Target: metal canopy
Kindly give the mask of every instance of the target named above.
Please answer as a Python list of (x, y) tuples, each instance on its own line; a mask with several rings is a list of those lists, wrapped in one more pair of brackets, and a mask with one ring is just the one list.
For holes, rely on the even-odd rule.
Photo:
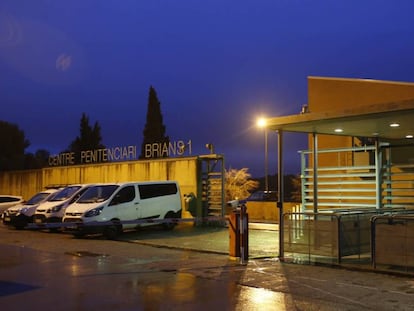
[[(342, 110), (339, 109), (326, 112), (316, 113), (311, 112), (267, 119), (267, 125), (270, 130), (280, 130), (288, 132), (298, 132), (307, 133), (328, 134), (348, 136), (375, 137), (389, 139), (406, 139), (407, 135), (414, 135), (414, 99), (405, 101), (387, 103), (371, 105), (355, 108), (346, 108)], [(340, 128), (343, 132), (338, 132)]]

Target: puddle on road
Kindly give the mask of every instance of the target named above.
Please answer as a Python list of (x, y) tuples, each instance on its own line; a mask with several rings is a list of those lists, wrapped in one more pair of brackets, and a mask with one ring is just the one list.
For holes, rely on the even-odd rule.
[(0, 297), (5, 296), (17, 294), (27, 291), (28, 291), (40, 288), (39, 287), (28, 284), (15, 282), (5, 281), (0, 281)]
[(66, 252), (63, 254), (79, 257), (107, 257), (110, 255), (104, 254), (100, 254), (87, 251), (75, 251), (73, 252)]

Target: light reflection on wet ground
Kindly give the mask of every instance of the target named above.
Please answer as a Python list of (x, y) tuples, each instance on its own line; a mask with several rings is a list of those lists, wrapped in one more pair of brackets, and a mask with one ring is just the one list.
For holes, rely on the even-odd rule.
[[(282, 310), (275, 308), (275, 301), (283, 302), (282, 296), (269, 290), (241, 285), (247, 266), (241, 266), (220, 256), (220, 260), (214, 261), (214, 255), (210, 258), (205, 258), (206, 254), (200, 257), (185, 252), (171, 256), (157, 256), (158, 261), (152, 261), (117, 257), (112, 254), (100, 254), (92, 252), (65, 252), (61, 254), (49, 253), (25, 248), (0, 245), (1, 260), (0, 273), (0, 287), (3, 294), (0, 303), (6, 304), (9, 310), (20, 310), (27, 307), (27, 301), (37, 309), (41, 308), (48, 309), (53, 305), (56, 310), (191, 310), (199, 309), (240, 310)], [(10, 267), (5, 271), (6, 266)]]
[[(224, 255), (229, 254), (229, 229), (225, 227), (197, 227), (187, 224), (181, 224), (167, 235), (161, 231), (149, 227), (141, 229), (140, 232), (128, 232), (120, 237), (121, 240), (145, 245), (160, 246), (174, 249), (183, 249), (207, 252), (215, 253)], [(249, 224), (253, 229), (249, 229), (249, 257), (253, 258), (266, 257), (277, 257), (279, 244), (277, 226), (273, 225), (263, 225), (266, 230), (258, 230), (263, 224)], [(273, 228), (271, 231), (269, 228)]]
[(274, 292), (266, 289), (246, 287), (241, 287), (235, 310), (265, 310), (272, 311), (270, 310), (281, 311), (292, 310), (287, 300), (286, 294), (278, 292)]
[[(215, 310), (359, 310), (411, 310), (414, 299), (413, 283), (403, 278), (346, 270), (288, 264), (282, 264), (275, 258), (252, 260), (243, 265), (220, 254), (146, 246), (132, 242), (89, 239), (76, 240), (64, 234), (47, 234), (39, 232), (9, 231), (0, 229), (0, 304), (4, 310), (42, 309), (69, 310)], [(170, 244), (177, 243), (173, 238), (166, 239)], [(150, 234), (152, 240), (156, 235)]]

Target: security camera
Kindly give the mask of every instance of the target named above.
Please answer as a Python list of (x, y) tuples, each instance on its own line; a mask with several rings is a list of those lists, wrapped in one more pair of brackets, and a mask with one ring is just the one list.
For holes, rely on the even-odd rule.
[(208, 143), (204, 146), (211, 152), (209, 153), (214, 154), (214, 147), (212, 143)]

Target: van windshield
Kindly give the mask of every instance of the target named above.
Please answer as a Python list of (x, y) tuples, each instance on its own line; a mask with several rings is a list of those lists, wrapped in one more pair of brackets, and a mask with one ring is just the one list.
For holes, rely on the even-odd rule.
[(66, 187), (60, 191), (54, 196), (50, 199), (47, 201), (63, 201), (71, 197), (72, 197), (73, 194), (81, 188), (81, 186), (70, 186)]
[(102, 185), (98, 186), (94, 186), (88, 189), (77, 201), (77, 203), (92, 203), (103, 202), (109, 199), (109, 198), (115, 191), (119, 186), (117, 185)]
[(41, 192), (35, 195), (29, 200), (24, 204), (26, 205), (35, 205), (46, 199), (50, 194), (51, 193)]

